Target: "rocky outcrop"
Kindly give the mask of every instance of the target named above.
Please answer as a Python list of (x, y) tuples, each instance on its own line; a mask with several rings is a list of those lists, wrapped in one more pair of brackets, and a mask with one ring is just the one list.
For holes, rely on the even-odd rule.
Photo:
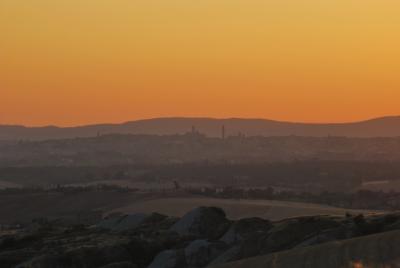
[(107, 218), (101, 221), (97, 224), (98, 227), (114, 231), (124, 231), (131, 230), (137, 227), (142, 223), (145, 221), (148, 216), (148, 215), (141, 213), (136, 213), (138, 214), (133, 214), (120, 216), (116, 216)]
[(230, 248), (224, 252), (210, 263), (209, 265), (213, 266), (214, 265), (219, 265), (231, 262), (237, 260), (240, 255), (241, 247), (240, 245), (237, 245)]
[(221, 254), (227, 249), (227, 245), (223, 242), (219, 241), (212, 242), (205, 240), (195, 240), (188, 245), (184, 250), (186, 262), (188, 267), (204, 267)]
[(61, 268), (74, 267), (100, 267), (108, 264), (115, 263), (130, 262), (131, 256), (129, 250), (121, 245), (117, 245), (101, 248), (94, 246), (85, 246), (79, 247), (62, 252), (58, 252), (49, 250), (48, 252), (43, 251), (43, 255), (36, 257), (31, 260), (20, 265), (19, 268), (38, 268), (57, 267)]
[[(35, 222), (35, 228), (21, 228), (0, 237), (0, 268), (18, 267), (23, 268), (98, 268), (126, 268), (198, 268), (227, 263), (261, 255), (270, 255), (262, 259), (262, 266), (258, 266), (259, 260), (234, 263), (240, 267), (336, 267), (327, 262), (332, 255), (332, 263), (342, 264), (346, 261), (363, 261), (367, 263), (379, 260), (389, 260), (393, 253), (400, 253), (387, 247), (385, 243), (395, 248), (400, 238), (400, 218), (398, 214), (368, 216), (348, 216), (344, 217), (314, 216), (295, 218), (274, 222), (257, 218), (242, 219), (237, 221), (229, 221), (221, 209), (202, 207), (193, 210), (180, 219), (173, 218), (158, 214), (145, 215), (135, 214), (128, 216), (117, 215), (103, 220), (95, 226), (68, 226), (55, 221), (45, 221)], [(389, 255), (380, 252), (384, 249)]]
[(165, 250), (157, 255), (153, 261), (148, 267), (149, 268), (182, 268), (187, 267), (183, 250)]
[(221, 237), (226, 231), (229, 228), (230, 222), (226, 217), (225, 213), (222, 209), (213, 207), (200, 207), (191, 211), (185, 215), (177, 222), (172, 226), (170, 230), (174, 231), (181, 235), (186, 236), (192, 236), (198, 238), (217, 239)]
[(250, 236), (255, 233), (264, 234), (268, 232), (273, 226), (271, 222), (267, 220), (259, 218), (250, 218), (244, 219), (239, 220), (232, 225), (228, 232), (224, 234), (224, 235), (220, 240), (228, 244), (233, 244), (238, 243), (246, 239)]
[(103, 268), (136, 268), (138, 267), (130, 262), (119, 262), (117, 263), (113, 263), (100, 267)]
[(220, 241), (194, 240), (187, 245), (184, 249), (166, 250), (158, 254), (153, 261), (149, 266), (149, 268), (183, 268), (188, 267), (192, 268), (203, 267), (207, 266), (209, 263), (220, 255), (228, 248), (226, 244)]

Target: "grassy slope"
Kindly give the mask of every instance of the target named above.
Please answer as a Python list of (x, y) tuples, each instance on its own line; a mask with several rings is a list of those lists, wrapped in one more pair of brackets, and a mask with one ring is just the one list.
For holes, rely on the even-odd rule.
[(296, 249), (284, 252), (263, 256), (257, 257), (220, 266), (216, 266), (211, 268), (292, 268), (314, 268), (318, 267), (329, 268), (354, 267), (399, 267), (400, 261), (400, 231), (393, 231), (384, 233), (342, 241), (329, 243), (317, 246)]

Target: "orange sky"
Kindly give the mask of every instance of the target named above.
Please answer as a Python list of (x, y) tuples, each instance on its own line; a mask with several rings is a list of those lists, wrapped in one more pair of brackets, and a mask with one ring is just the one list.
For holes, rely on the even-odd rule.
[(294, 121), (321, 122), (351, 121), (386, 115), (400, 114), (400, 0), (167, 0), (0, 0), (0, 123), (35, 125), (73, 125), (104, 122), (119, 122), (142, 118), (172, 116), (252, 117)]

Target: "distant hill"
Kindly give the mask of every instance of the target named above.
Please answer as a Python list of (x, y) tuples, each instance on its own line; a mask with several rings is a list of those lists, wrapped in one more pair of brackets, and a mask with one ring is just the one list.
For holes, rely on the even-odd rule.
[(34, 140), (61, 139), (79, 137), (91, 137), (100, 134), (154, 134), (158, 135), (181, 134), (191, 131), (192, 127), (201, 133), (213, 137), (220, 137), (222, 134), (222, 126), (225, 126), (227, 136), (242, 134), (249, 136), (290, 136), (290, 135), (315, 137), (332, 136), (365, 137), (396, 137), (400, 136), (400, 116), (394, 116), (392, 117), (385, 117), (364, 121), (351, 123), (323, 124), (285, 122), (262, 119), (240, 119), (236, 118), (226, 119), (198, 118), (161, 118), (133, 121), (120, 124), (110, 124), (90, 125), (74, 127), (57, 127), (53, 126), (41, 127), (31, 127), (4, 125), (0, 125), (0, 140), (14, 140), (25, 139)]

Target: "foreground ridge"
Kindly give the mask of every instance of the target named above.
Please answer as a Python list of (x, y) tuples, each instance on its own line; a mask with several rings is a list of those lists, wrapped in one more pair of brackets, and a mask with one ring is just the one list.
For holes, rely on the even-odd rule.
[(274, 268), (287, 268), (291, 267), (306, 268), (322, 267), (326, 268), (349, 267), (397, 267), (400, 263), (400, 249), (398, 246), (400, 242), (400, 231), (389, 232), (341, 241), (337, 241), (321, 245), (295, 249), (268, 255), (256, 257), (221, 265), (210, 266), (210, 268), (245, 268), (249, 267), (256, 268), (263, 268), (267, 267)]
[(156, 213), (151, 214), (135, 213), (126, 215), (115, 213), (101, 219), (94, 215), (81, 216), (81, 222), (70, 222), (65, 219), (52, 220), (46, 219), (37, 219), (23, 226), (3, 226), (0, 235), (0, 262), (4, 268), (13, 267), (29, 267), (33, 268), (68, 267), (130, 267), (169, 268), (210, 267), (221, 268), (230, 267), (237, 268), (252, 267), (256, 268), (267, 267), (283, 268), (296, 267), (365, 267), (396, 267), (400, 250), (397, 246), (400, 241), (400, 214), (378, 214), (367, 216), (359, 215), (333, 216), (321, 215), (292, 218), (274, 222), (259, 218), (246, 218), (234, 221), (228, 219), (222, 209), (214, 207), (197, 207), (180, 218), (170, 217)]

